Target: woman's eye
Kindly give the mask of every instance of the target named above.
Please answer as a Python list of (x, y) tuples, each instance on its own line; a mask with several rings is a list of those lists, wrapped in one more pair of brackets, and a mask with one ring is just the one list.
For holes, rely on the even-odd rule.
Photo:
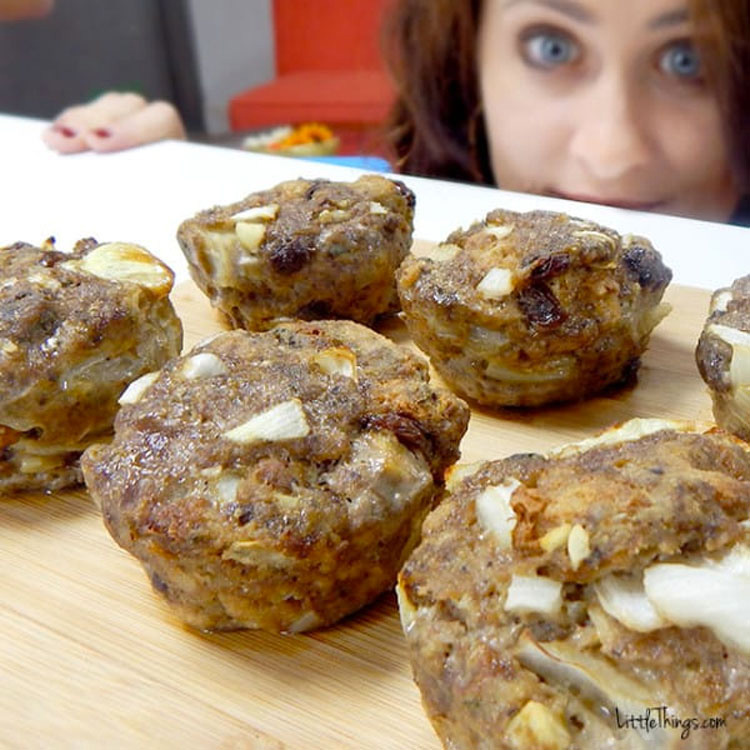
[(661, 52), (658, 61), (658, 65), (661, 71), (670, 76), (689, 82), (696, 82), (702, 80), (703, 68), (700, 56), (690, 41), (680, 41), (670, 45)]
[(568, 64), (577, 60), (580, 55), (580, 49), (576, 42), (565, 33), (550, 30), (532, 32), (522, 39), (522, 51), (524, 59), (533, 66), (548, 69), (554, 68)]

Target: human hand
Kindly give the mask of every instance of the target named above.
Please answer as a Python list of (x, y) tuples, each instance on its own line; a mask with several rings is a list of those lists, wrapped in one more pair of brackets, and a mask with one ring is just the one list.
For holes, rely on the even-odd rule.
[(56, 117), (52, 125), (44, 131), (42, 138), (50, 148), (62, 154), (68, 154), (91, 150), (102, 153), (122, 150), (169, 138), (184, 139), (186, 134), (181, 118), (175, 107), (166, 101), (147, 102), (142, 96), (134, 93), (107, 92), (89, 103), (68, 108)]

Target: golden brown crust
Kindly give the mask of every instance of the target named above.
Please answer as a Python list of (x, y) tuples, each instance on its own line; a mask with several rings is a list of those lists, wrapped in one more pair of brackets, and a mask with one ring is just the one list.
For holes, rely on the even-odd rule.
[(197, 346), (190, 354), (169, 363), (135, 403), (126, 405), (117, 417), (114, 443), (89, 449), (82, 462), (88, 488), (101, 506), (107, 526), (119, 544), (140, 559), (156, 587), (189, 623), (200, 628), (255, 628), (296, 631), (331, 623), (364, 605), (394, 582), (397, 570), (417, 540), (422, 521), (446, 469), (458, 456), (458, 445), (468, 423), (468, 408), (450, 393), (430, 386), (425, 362), (368, 329), (347, 321), (285, 324), (263, 334), (228, 332)]
[[(57, 489), (81, 481), (78, 459), (83, 449), (93, 441), (102, 440), (111, 432), (118, 398), (130, 381), (159, 366), (180, 351), (182, 327), (167, 297), (173, 279), (170, 271), (141, 248), (122, 245), (100, 245), (94, 240), (84, 240), (69, 254), (58, 252), (49, 244), (41, 249), (21, 242), (1, 250), (0, 302), (0, 490), (35, 489)], [(135, 259), (135, 268), (154, 273), (157, 284), (129, 281), (121, 263), (119, 269), (112, 267), (113, 248), (116, 261), (122, 261), (124, 247)], [(110, 278), (90, 272), (92, 267), (100, 274), (109, 273)], [(106, 255), (110, 265), (100, 262)]]
[(417, 344), (429, 354), (438, 372), (460, 393), (485, 404), (499, 406), (531, 406), (586, 397), (633, 375), (653, 327), (666, 312), (658, 306), (672, 274), (645, 238), (622, 237), (611, 229), (561, 214), (538, 211), (523, 214), (498, 209), (465, 231), (456, 231), (428, 257), (408, 257), (398, 273), (399, 294), (409, 330)]
[(750, 368), (741, 366), (750, 359), (750, 275), (738, 279), (728, 288), (719, 289), (713, 293), (709, 312), (696, 348), (695, 356), (698, 369), (709, 390), (713, 404), (713, 413), (718, 425), (745, 440), (750, 440), (750, 398), (747, 394), (750, 387)]
[(399, 309), (393, 274), (411, 246), (414, 194), (403, 184), (378, 175), (366, 175), (351, 183), (299, 179), (282, 183), (272, 189), (255, 193), (236, 203), (206, 210), (179, 226), (178, 240), (188, 261), (192, 278), (235, 327), (265, 331), (284, 319), (348, 318), (369, 325), (380, 314), (393, 313)]
[[(637, 733), (617, 731), (613, 718), (603, 720), (596, 707), (617, 705), (620, 678), (634, 682), (651, 701), (647, 706), (668, 705), (673, 715), (684, 717), (724, 717), (727, 726), (693, 734), (690, 742), (674, 746), (706, 749), (743, 748), (750, 742), (750, 715), (746, 698), (750, 683), (750, 655), (725, 644), (708, 627), (661, 627), (644, 633), (632, 630), (603, 610), (595, 587), (621, 570), (636, 578), (655, 563), (696, 560), (722, 554), (737, 544), (750, 545), (750, 497), (750, 455), (748, 447), (723, 432), (695, 433), (663, 429), (636, 440), (555, 456), (526, 455), (488, 463), (462, 481), (425, 521), (422, 541), (399, 574), (400, 604), (415, 675), (428, 714), (446, 747), (515, 749), (524, 746), (515, 734), (529, 716), (521, 713), (528, 702), (554, 724), (557, 738), (549, 747), (594, 750), (604, 747), (642, 747)], [(535, 661), (544, 647), (570, 649), (574, 659), (589, 660), (617, 673), (607, 699), (581, 698), (574, 683), (558, 680)], [(562, 603), (557, 614), (506, 610), (509, 591), (515, 576), (541, 577), (560, 584)], [(482, 519), (479, 498), (488, 488), (508, 486), (511, 481), (519, 482), (509, 501), (517, 521), (506, 549)], [(575, 567), (569, 541), (576, 525), (586, 530), (588, 552)], [(627, 711), (627, 700), (621, 697), (620, 712)]]

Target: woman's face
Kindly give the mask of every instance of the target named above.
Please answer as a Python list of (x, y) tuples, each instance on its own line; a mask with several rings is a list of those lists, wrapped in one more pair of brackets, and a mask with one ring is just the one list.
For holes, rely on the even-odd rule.
[(497, 184), (506, 189), (723, 221), (730, 216), (740, 196), (731, 175), (717, 102), (705, 79), (703, 66), (692, 41), (694, 34), (684, 0), (485, 0), (479, 34), (479, 75), (492, 166)]

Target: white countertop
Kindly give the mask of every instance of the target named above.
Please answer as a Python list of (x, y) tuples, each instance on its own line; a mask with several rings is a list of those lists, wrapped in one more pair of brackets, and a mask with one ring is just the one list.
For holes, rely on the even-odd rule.
[[(178, 225), (197, 211), (218, 204), (233, 202), (256, 190), (266, 189), (283, 180), (299, 177), (354, 180), (362, 171), (318, 162), (253, 154), (227, 148), (168, 141), (110, 155), (85, 154), (62, 156), (48, 150), (39, 137), (45, 122), (0, 114), (0, 193), (2, 212), (0, 223), (0, 247), (21, 240), (36, 244), (53, 235), (60, 250), (69, 250), (79, 238), (94, 237), (100, 241), (126, 241), (143, 245), (173, 268), (178, 282), (188, 278), (186, 264), (174, 236)], [(398, 176), (416, 192), (415, 238), (440, 241), (458, 226), (467, 226), (494, 208), (560, 210), (608, 225), (622, 232), (648, 236), (673, 271), (675, 283), (712, 289), (730, 284), (737, 277), (750, 272), (750, 229), (527, 195), (436, 180)]]

